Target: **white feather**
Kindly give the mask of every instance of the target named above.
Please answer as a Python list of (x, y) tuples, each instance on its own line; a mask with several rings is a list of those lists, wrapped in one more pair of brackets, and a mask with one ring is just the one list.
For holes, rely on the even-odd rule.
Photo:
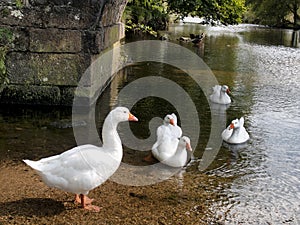
[(231, 102), (231, 100), (228, 94), (227, 93), (229, 90), (228, 86), (224, 85), (216, 85), (211, 89), (213, 89), (213, 93), (210, 96), (210, 101), (219, 104), (230, 104)]
[(75, 147), (61, 154), (41, 159), (39, 161), (23, 160), (26, 164), (35, 169), (42, 179), (48, 186), (57, 188), (71, 193), (87, 195), (89, 191), (103, 183), (116, 171), (120, 164), (122, 157), (122, 145), (116, 129), (119, 122), (128, 120), (129, 116), (129, 109), (122, 107), (117, 107), (116, 109), (112, 110), (105, 120), (103, 127), (103, 148), (88, 144)]

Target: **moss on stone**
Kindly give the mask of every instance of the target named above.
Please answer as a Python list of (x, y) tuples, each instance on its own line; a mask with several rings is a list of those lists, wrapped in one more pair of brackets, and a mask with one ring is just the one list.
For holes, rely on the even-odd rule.
[(59, 105), (61, 104), (61, 100), (60, 91), (58, 87), (52, 86), (45, 86), (23, 85), (7, 85), (3, 90), (1, 94), (1, 103), (25, 104), (40, 105)]

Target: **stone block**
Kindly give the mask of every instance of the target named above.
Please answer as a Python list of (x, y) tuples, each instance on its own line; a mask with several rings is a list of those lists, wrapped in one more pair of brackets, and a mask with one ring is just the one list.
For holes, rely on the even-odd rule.
[(7, 85), (2, 91), (0, 95), (0, 103), (13, 104), (20, 104), (43, 105), (60, 105), (61, 103), (60, 90), (58, 87), (52, 86), (46, 86), (24, 85)]
[(72, 106), (73, 102), (74, 94), (76, 88), (74, 87), (60, 87), (61, 99), (61, 101), (63, 105)]
[(86, 8), (85, 10), (77, 8), (66, 6), (63, 7), (59, 6), (52, 6), (51, 4), (43, 6), (18, 9), (17, 7), (0, 6), (0, 20), (2, 25), (17, 26), (24, 27), (47, 28), (77, 29), (88, 29), (92, 26), (94, 22), (96, 17), (93, 13), (93, 9)]
[(11, 47), (14, 51), (27, 51), (29, 48), (29, 36), (28, 29), (26, 28), (19, 27), (17, 28), (12, 29), (13, 33), (13, 38), (12, 42)]
[[(83, 7), (89, 7), (93, 4), (92, 3), (96, 4), (94, 3), (98, 1), (96, 1), (84, 0), (86, 1), (78, 0), (29, 0), (31, 6), (48, 5), (50, 4), (60, 6), (70, 6), (82, 8)], [(10, 0), (5, 0), (8, 1)]]
[(56, 52), (72, 53), (81, 52), (81, 32), (77, 30), (65, 30), (53, 28), (45, 29), (38, 29), (34, 28), (30, 30), (30, 45), (29, 50), (32, 52), (49, 52), (58, 53)]
[(30, 5), (33, 6), (44, 5), (48, 4), (48, 1), (46, 0), (30, 0)]
[(125, 33), (124, 25), (123, 23), (119, 23), (112, 26), (108, 27), (105, 28), (104, 35), (104, 49), (109, 47), (113, 45), (113, 44), (117, 42), (124, 37), (124, 31)]
[(84, 33), (82, 37), (83, 41), (82, 42), (83, 47), (82, 48), (85, 53), (94, 54), (99, 54), (103, 48), (103, 42), (102, 38), (103, 36), (101, 31), (84, 31)]
[(43, 10), (39, 10), (34, 8), (25, 8), (19, 9), (15, 7), (11, 7), (3, 6), (1, 7), (0, 8), (0, 16), (1, 24), (4, 25), (14, 26), (27, 27), (38, 27), (42, 26), (43, 22), (43, 14), (44, 14)]
[[(118, 23), (120, 21), (128, 0), (121, 0), (117, 1), (112, 1), (106, 4), (104, 9), (101, 21), (101, 24), (104, 26), (110, 26), (110, 25)], [(115, 10), (110, 10), (113, 9)]]
[(18, 84), (22, 84), (26, 85), (35, 83), (35, 74), (33, 73), (29, 62), (30, 62), (31, 58), (30, 54), (20, 53), (11, 52), (6, 55), (6, 62), (7, 78), (9, 81), (9, 83)]
[(56, 6), (48, 9), (50, 10), (45, 14), (44, 25), (46, 27), (51, 27), (67, 29), (89, 29), (93, 24), (97, 17), (87, 10), (86, 11), (82, 9), (71, 7), (60, 7)]
[(76, 86), (80, 78), (86, 69), (89, 65), (88, 59), (85, 55), (71, 54), (47, 54), (29, 53), (25, 54), (19, 53), (12, 53), (7, 55), (7, 64), (8, 78), (10, 83), (15, 84), (25, 84), (46, 85), (69, 86)]
[(26, 51), (28, 50), (29, 42), (29, 36), (28, 31), (26, 28), (20, 27), (0, 26), (0, 28), (4, 34), (0, 35), (0, 46), (4, 45), (9, 47), (10, 50), (19, 51)]

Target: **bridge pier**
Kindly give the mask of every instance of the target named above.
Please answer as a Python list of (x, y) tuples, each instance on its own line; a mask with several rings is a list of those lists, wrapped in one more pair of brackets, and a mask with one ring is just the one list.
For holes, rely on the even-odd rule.
[(125, 35), (124, 24), (120, 23), (121, 17), (126, 6), (127, 0), (103, 0), (99, 1), (89, 0), (53, 0), (28, 0), (24, 1), (4, 0), (0, 5), (0, 103), (54, 105), (72, 105), (74, 91), (82, 75), (92, 62), (101, 52), (119, 42)]

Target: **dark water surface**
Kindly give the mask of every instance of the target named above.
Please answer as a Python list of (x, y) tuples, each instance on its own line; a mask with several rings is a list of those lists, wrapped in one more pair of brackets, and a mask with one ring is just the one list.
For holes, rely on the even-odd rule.
[[(195, 158), (187, 168), (186, 173), (196, 174), (205, 172), (213, 177), (228, 177), (227, 188), (220, 190), (222, 197), (210, 201), (211, 210), (216, 215), (215, 219), (228, 224), (300, 224), (300, 218), (300, 109), (300, 52), (299, 43), (293, 43), (293, 30), (277, 30), (248, 25), (221, 27), (207, 27), (195, 24), (172, 25), (167, 33), (171, 42), (179, 44), (198, 54), (210, 68), (220, 84), (227, 84), (231, 89), (233, 102), (227, 109), (220, 107), (211, 108), (201, 89), (187, 74), (177, 68), (165, 64), (152, 62), (138, 63), (126, 68), (117, 75), (103, 93), (98, 101), (96, 123), (100, 130), (105, 117), (113, 106), (123, 103), (126, 99), (118, 100), (118, 93), (132, 81), (148, 76), (161, 76), (175, 82), (188, 93), (195, 105), (199, 115), (200, 129), (198, 144), (192, 143)], [(36, 159), (62, 152), (76, 145), (71, 124), (71, 109), (66, 108), (11, 106), (1, 105), (0, 114), (0, 160), (18, 161), (24, 158)], [(204, 171), (198, 171), (198, 165), (204, 152), (210, 147), (207, 145), (211, 130), (211, 111), (219, 117), (221, 123), (227, 124), (233, 119), (244, 116), (246, 129), (250, 132), (251, 141), (244, 146), (222, 146), (212, 164)], [(155, 117), (162, 117), (169, 112), (177, 112), (172, 104), (160, 98), (153, 96), (138, 101), (131, 111), (140, 119), (139, 123), (129, 125), (134, 135), (141, 139), (148, 139), (147, 145), (139, 147), (148, 149), (155, 140), (155, 127), (150, 121)], [(143, 165), (142, 158), (146, 152), (137, 152), (126, 147), (123, 161), (135, 165)], [(204, 41), (198, 46), (188, 43), (179, 43), (178, 37), (201, 32), (206, 34)], [(199, 131), (195, 125), (186, 128), (183, 133), (190, 136)], [(120, 129), (121, 137), (125, 136), (126, 131), (121, 124)], [(189, 115), (188, 107), (185, 112)], [(214, 187), (207, 187), (208, 191)]]

